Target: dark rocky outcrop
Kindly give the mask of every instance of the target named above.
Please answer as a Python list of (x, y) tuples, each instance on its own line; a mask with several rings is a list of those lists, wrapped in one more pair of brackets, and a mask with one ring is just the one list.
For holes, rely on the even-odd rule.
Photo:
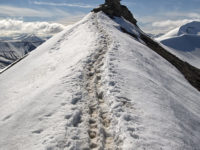
[(96, 13), (98, 13), (96, 12), (102, 11), (109, 16), (112, 17), (116, 16), (117, 17), (123, 17), (130, 22), (136, 25), (137, 21), (133, 16), (132, 14), (126, 6), (120, 4), (120, 0), (105, 0), (105, 3), (99, 6), (101, 7), (97, 8), (96, 8), (91, 11)]

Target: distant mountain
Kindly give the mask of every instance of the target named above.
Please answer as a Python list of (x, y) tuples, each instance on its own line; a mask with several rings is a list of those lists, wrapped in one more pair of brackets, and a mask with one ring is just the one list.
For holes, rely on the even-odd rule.
[(173, 53), (182, 59), (186, 61), (199, 68), (200, 68), (200, 22), (196, 21), (193, 21), (175, 29), (156, 39), (157, 40), (159, 41), (170, 48), (169, 51)]
[(18, 59), (22, 58), (23, 56), (33, 50), (44, 42), (45, 40), (42, 39), (34, 35), (29, 35), (25, 34), (18, 37), (13, 38), (15, 39), (9, 38), (5, 38), (5, 39), (0, 41), (0, 69), (2, 69), (12, 63)]
[(20, 37), (17, 39), (25, 42), (38, 42), (43, 41), (43, 39), (33, 34), (29, 34), (31, 35), (25, 35), (21, 37)]

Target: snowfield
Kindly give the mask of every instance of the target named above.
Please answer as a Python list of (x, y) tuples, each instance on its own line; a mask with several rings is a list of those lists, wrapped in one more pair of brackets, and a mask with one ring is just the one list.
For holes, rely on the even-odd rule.
[(140, 29), (130, 23), (122, 18), (111, 19), (103, 13), (89, 13), (84, 19), (72, 26), (68, 27), (63, 31), (47, 41), (21, 61), (0, 75), (0, 150), (44, 150), (69, 150), (98, 149), (149, 150), (200, 150), (200, 93), (190, 85), (179, 71), (167, 61), (147, 47), (142, 40), (138, 40), (121, 31), (120, 27), (124, 28), (131, 33), (133, 33), (140, 37)]

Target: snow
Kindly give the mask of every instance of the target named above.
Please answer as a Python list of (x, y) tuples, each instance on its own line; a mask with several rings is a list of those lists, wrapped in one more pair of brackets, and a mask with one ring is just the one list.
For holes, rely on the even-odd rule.
[[(161, 44), (161, 45), (170, 52), (172, 53), (181, 59), (185, 61), (198, 68), (200, 68), (200, 47), (197, 48), (197, 46), (194, 50), (190, 51), (183, 51), (169, 47), (165, 45), (164, 44), (166, 43)], [(175, 45), (180, 43), (181, 41), (181, 37), (180, 39), (176, 38), (178, 39), (172, 39), (174, 44), (175, 44)], [(190, 39), (192, 38), (187, 38), (181, 42), (185, 42), (187, 46), (187, 42), (188, 43), (190, 43)], [(200, 43), (200, 39), (199, 37), (197, 38), (193, 38), (195, 39), (191, 42), (193, 43), (195, 41), (199, 41)], [(191, 47), (195, 46), (191, 44), (188, 45), (188, 46), (192, 45)], [(199, 46), (199, 43), (195, 43), (198, 44)], [(171, 41), (171, 39), (168, 40)]]
[[(200, 93), (190, 85), (179, 71), (168, 62), (150, 49), (139, 39), (140, 33), (139, 29), (122, 18), (116, 18), (114, 21), (101, 12), (96, 14), (92, 13), (88, 14), (84, 19), (72, 26), (66, 28), (65, 30), (53, 37), (43, 44), (21, 61), (0, 75), (0, 145), (1, 149), (11, 150), (16, 149), (25, 150), (46, 149), (48, 150), (89, 149), (90, 141), (100, 144), (100, 140), (93, 139), (87, 133), (93, 128), (89, 125), (92, 119), (99, 123), (100, 129), (94, 129), (98, 133), (96, 139), (102, 139), (101, 135), (104, 135), (102, 148), (115, 147), (126, 150), (133, 149), (139, 150), (143, 149), (154, 150), (158, 150), (162, 149), (169, 150), (173, 149), (188, 150), (197, 150), (200, 146)], [(102, 124), (103, 117), (99, 117), (104, 109), (108, 120), (107, 127)], [(137, 36), (139, 40), (137, 40), (120, 30), (120, 26)], [(103, 104), (96, 103), (93, 94), (97, 93), (98, 99), (103, 101)], [(90, 114), (91, 105), (96, 105), (94, 112)], [(94, 87), (98, 89), (89, 89), (90, 93), (85, 89), (85, 85), (89, 88)], [(95, 68), (95, 73), (87, 71)], [(105, 136), (103, 131), (110, 135)], [(93, 113), (98, 110), (98, 115)], [(98, 83), (94, 77), (98, 77)]]
[(200, 28), (200, 22), (194, 21), (189, 23), (175, 29), (156, 39), (158, 41), (165, 45), (165, 48), (169, 50), (169, 51), (177, 56), (183, 60), (198, 68), (200, 68), (200, 34), (199, 36)]
[[(161, 149), (198, 149), (199, 147), (200, 133), (199, 135), (200, 128), (196, 125), (200, 123), (199, 108), (200, 101), (199, 92), (192, 88), (178, 71), (169, 63), (142, 44), (137, 42), (127, 35), (113, 28), (113, 25), (108, 25), (109, 29), (112, 33), (115, 44), (109, 54), (108, 66), (107, 77), (108, 75), (107, 83), (112, 82), (112, 86), (108, 87), (108, 92), (107, 99), (110, 100), (110, 103), (115, 119), (113, 126), (114, 131), (123, 141), (122, 149), (150, 149), (154, 150)], [(112, 22), (104, 18), (102, 24), (105, 25)]]

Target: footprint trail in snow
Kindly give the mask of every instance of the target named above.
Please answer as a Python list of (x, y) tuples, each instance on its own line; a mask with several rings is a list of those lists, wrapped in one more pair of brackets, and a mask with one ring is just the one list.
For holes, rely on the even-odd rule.
[(90, 140), (90, 148), (93, 149), (106, 149), (104, 150), (113, 149), (114, 147), (114, 139), (112, 134), (109, 128), (110, 128), (111, 119), (111, 115), (109, 112), (109, 107), (107, 103), (105, 102), (104, 98), (104, 94), (101, 88), (102, 84), (102, 68), (104, 64), (105, 56), (108, 50), (111, 39), (104, 29), (99, 25), (95, 15), (94, 18), (94, 23), (97, 29), (97, 32), (99, 32), (101, 36), (101, 40), (99, 41), (100, 45), (100, 46), (89, 58), (85, 67), (86, 68), (85, 75), (85, 84), (86, 90), (87, 88), (89, 103), (88, 101), (89, 113), (90, 118), (88, 122), (89, 126), (89, 130), (88, 132)]

